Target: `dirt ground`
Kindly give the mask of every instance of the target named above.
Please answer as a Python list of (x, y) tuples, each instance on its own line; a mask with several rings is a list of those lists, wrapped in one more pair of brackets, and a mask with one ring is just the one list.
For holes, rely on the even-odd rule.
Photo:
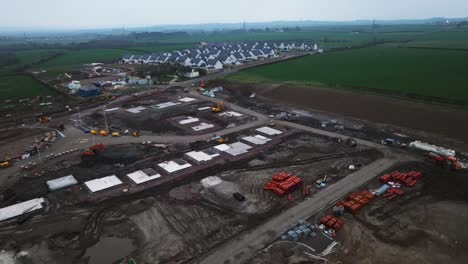
[[(222, 80), (217, 80), (209, 83), (209, 87), (223, 85), (226, 91), (232, 93), (231, 99), (244, 106), (261, 109), (264, 103), (271, 105), (288, 105), (293, 108), (307, 109), (315, 113), (321, 113), (342, 118), (358, 120), (380, 129), (390, 129), (419, 138), (425, 138), (437, 144), (448, 144), (456, 147), (460, 146), (464, 151), (468, 151), (468, 136), (465, 132), (468, 128), (468, 111), (447, 106), (405, 100), (400, 98), (394, 98), (383, 96), (320, 88), (279, 85), (268, 86), (244, 84)], [(265, 102), (248, 98), (253, 92)], [(256, 108), (256, 104), (261, 105)]]
[[(463, 227), (468, 218), (468, 195), (463, 191), (468, 185), (468, 178), (462, 173), (448, 171), (444, 169), (436, 168), (431, 164), (425, 163), (413, 163), (391, 169), (400, 171), (415, 170), (422, 171), (424, 175), (414, 188), (404, 188), (406, 194), (393, 201), (389, 201), (379, 197), (362, 209), (356, 215), (346, 214), (341, 218), (344, 222), (344, 226), (337, 234), (336, 240), (339, 244), (336, 252), (327, 256), (328, 263), (344, 264), (351, 263), (467, 263), (468, 259), (467, 248), (468, 233)], [(267, 252), (262, 252), (252, 259), (252, 263), (325, 263), (321, 260), (314, 260), (303, 252), (312, 252), (294, 243), (277, 244)], [(376, 180), (361, 189), (376, 189), (381, 185)], [(328, 209), (320, 215), (312, 217), (309, 221), (313, 221), (332, 210)]]
[[(373, 152), (356, 155), (351, 153), (359, 150), (329, 139), (308, 134), (296, 134), (276, 146), (273, 151), (263, 152), (253, 159), (236, 162), (234, 171), (227, 166), (217, 168), (209, 173), (205, 171), (178, 183), (158, 187), (131, 196), (109, 199), (97, 204), (67, 204), (50, 194), (45, 187), (45, 180), (72, 173), (80, 182), (100, 176), (113, 174), (120, 175), (142, 168), (154, 166), (155, 160), (177, 156), (181, 150), (158, 151), (142, 145), (114, 146), (104, 151), (105, 155), (90, 164), (80, 160), (78, 155), (54, 161), (46, 166), (44, 176), (23, 180), (12, 188), (16, 196), (10, 196), (8, 204), (38, 196), (49, 196), (49, 206), (45, 212), (33, 216), (21, 224), (0, 224), (0, 248), (16, 254), (21, 251), (28, 252), (27, 256), (19, 257), (22, 263), (101, 263), (110, 263), (132, 256), (140, 263), (190, 263), (197, 257), (225, 241), (304, 199), (300, 190), (295, 192), (293, 203), (261, 188), (277, 171), (287, 171), (299, 175), (307, 184), (311, 184), (316, 178), (330, 175), (331, 182), (347, 175), (349, 163), (365, 165), (380, 155)], [(275, 167), (280, 162), (308, 159), (336, 152), (348, 152), (346, 157), (288, 167)], [(223, 184), (208, 188), (201, 185), (199, 180), (209, 176), (216, 176), (223, 180)], [(243, 204), (231, 197), (234, 190), (242, 193), (249, 199)], [(118, 169), (113, 165), (125, 161), (126, 166)], [(36, 186), (35, 191), (31, 190), (30, 185)]]
[(468, 136), (465, 132), (468, 128), (468, 112), (465, 110), (446, 108), (436, 105), (426, 104), (379, 96), (366, 94), (357, 94), (352, 92), (312, 88), (298, 88), (286, 86), (286, 87), (281, 86), (269, 91), (262, 92), (263, 96), (291, 104), (312, 109), (316, 109), (354, 117), (380, 123), (385, 123), (431, 132), (456, 138), (463, 140), (468, 140)]
[[(185, 135), (205, 133), (210, 133), (228, 127), (235, 126), (246, 123), (254, 119), (250, 116), (234, 117), (221, 116), (208, 110), (199, 111), (198, 108), (214, 106), (212, 102), (200, 100), (171, 107), (159, 110), (151, 109), (151, 106), (160, 103), (170, 101), (176, 101), (179, 97), (167, 93), (163, 93), (156, 96), (141, 98), (136, 98), (133, 102), (124, 103), (119, 110), (105, 113), (110, 131), (122, 131), (128, 130), (133, 131), (138, 130), (144, 134)], [(105, 121), (103, 111), (100, 110), (82, 118), (84, 122), (90, 127), (105, 128)], [(174, 120), (183, 117), (194, 117), (200, 119), (200, 121), (184, 125), (180, 125)], [(214, 128), (198, 131), (191, 130), (191, 126), (195, 126), (203, 122), (214, 125)], [(129, 113), (124, 110), (139, 106), (147, 107), (147, 109), (137, 114)], [(223, 111), (230, 111), (226, 107)]]
[(27, 148), (31, 147), (35, 142), (34, 138), (41, 139), (44, 137), (45, 133), (52, 131), (51, 129), (39, 128), (35, 128), (31, 129), (27, 128), (17, 128), (15, 129), (1, 130), (0, 142), (3, 142), (0, 145), (0, 151), (1, 155), (0, 159), (3, 159), (7, 157), (12, 157), (21, 154), (25, 152)]
[(468, 187), (468, 178), (462, 173), (450, 172), (446, 170), (435, 168), (430, 164), (412, 164), (398, 169), (403, 170), (408, 168), (423, 171), (424, 175), (423, 180), (416, 185), (414, 189), (408, 190), (406, 195), (394, 201), (388, 201), (384, 199), (378, 199), (354, 217), (350, 215), (344, 216), (345, 225), (337, 238), (341, 245), (336, 255), (332, 256), (332, 260), (337, 263), (377, 263), (468, 263), (468, 231), (463, 227), (468, 219), (468, 195), (463, 190)]

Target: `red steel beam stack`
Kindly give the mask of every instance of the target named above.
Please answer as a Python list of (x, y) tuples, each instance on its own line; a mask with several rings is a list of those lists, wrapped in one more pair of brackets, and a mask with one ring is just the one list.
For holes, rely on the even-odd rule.
[(380, 182), (385, 183), (389, 183), (387, 182), (391, 181), (399, 182), (409, 187), (413, 187), (422, 176), (422, 173), (420, 172), (415, 171), (411, 171), (407, 173), (403, 173), (398, 171), (395, 171), (389, 174), (385, 174), (380, 177)]
[(279, 196), (284, 196), (282, 195), (288, 194), (295, 190), (301, 186), (303, 182), (301, 178), (285, 172), (281, 172), (272, 176), (272, 180), (266, 183), (263, 188), (265, 190), (270, 190), (272, 191)]
[(375, 198), (375, 195), (370, 192), (366, 190), (364, 191), (358, 192), (348, 195), (347, 200), (338, 203), (338, 205), (344, 206), (346, 210), (352, 214), (356, 214), (361, 208), (369, 203)]
[(331, 215), (327, 215), (323, 217), (322, 217), (320, 221), (320, 223), (327, 227), (328, 228), (333, 229), (336, 231), (337, 231), (342, 228), (342, 227), (344, 223), (343, 221)]

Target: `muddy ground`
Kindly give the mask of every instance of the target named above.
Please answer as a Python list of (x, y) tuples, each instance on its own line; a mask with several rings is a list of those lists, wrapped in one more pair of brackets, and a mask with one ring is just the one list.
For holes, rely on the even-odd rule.
[[(468, 130), (468, 111), (444, 105), (439, 105), (383, 96), (338, 90), (309, 87), (300, 87), (285, 85), (260, 85), (246, 84), (221, 80), (216, 80), (209, 83), (209, 87), (224, 85), (226, 97), (239, 104), (262, 112), (262, 109), (275, 110), (287, 110), (286, 106), (293, 108), (307, 109), (316, 114), (321, 113), (332, 118), (351, 120), (355, 120), (366, 125), (365, 136), (372, 127), (394, 133), (406, 134), (411, 137), (420, 138), (442, 145), (446, 144), (455, 148), (459, 148), (468, 153), (468, 134), (464, 132)], [(252, 93), (256, 93), (256, 99), (248, 98)]]
[[(247, 116), (237, 117), (230, 117), (220, 116), (208, 109), (201, 111), (197, 108), (210, 107), (215, 105), (211, 102), (199, 100), (190, 103), (186, 103), (172, 107), (158, 110), (153, 109), (149, 106), (164, 102), (177, 100), (177, 96), (158, 94), (158, 96), (147, 97), (135, 100), (121, 105), (122, 109), (115, 111), (105, 113), (110, 131), (122, 131), (128, 130), (135, 131), (139, 131), (145, 134), (160, 134), (169, 135), (173, 134), (182, 135), (186, 135), (213, 132), (227, 127), (240, 125), (253, 120), (253, 117)], [(99, 110), (83, 118), (83, 120), (89, 127), (105, 129), (105, 122), (103, 110)], [(173, 120), (180, 117), (195, 117), (201, 120), (197, 122), (184, 125), (179, 125)], [(197, 132), (189, 128), (196, 125), (202, 122), (213, 124), (215, 128), (204, 130)], [(147, 109), (137, 114), (129, 113), (124, 110), (139, 106), (147, 107)], [(226, 107), (223, 111), (230, 111)]]
[[(290, 202), (285, 197), (281, 198), (261, 189), (263, 185), (277, 171), (287, 171), (299, 175), (309, 185), (317, 178), (328, 174), (333, 181), (350, 173), (347, 169), (350, 164), (366, 165), (381, 154), (372, 152), (356, 155), (352, 154), (356, 149), (329, 139), (306, 134), (298, 134), (270, 151), (262, 153), (252, 160), (245, 161), (245, 169), (231, 171), (227, 165), (220, 170), (200, 173), (178, 183), (162, 186), (123, 198), (110, 199), (98, 204), (87, 204), (69, 205), (51, 198), (47, 211), (35, 215), (21, 224), (0, 224), (0, 248), (16, 254), (22, 251), (28, 252), (28, 256), (20, 258), (23, 263), (112, 263), (128, 256), (134, 257), (138, 263), (190, 263), (197, 257), (237, 234), (256, 225), (305, 198), (299, 190), (294, 194), (294, 201)], [(80, 181), (112, 173), (120, 176), (129, 171), (141, 168), (154, 166), (154, 160), (175, 155), (181, 151), (157, 152), (147, 147), (131, 145), (113, 147), (105, 150), (109, 153), (93, 164), (86, 164), (77, 157), (65, 159), (47, 167), (43, 177), (32, 179), (24, 179), (12, 189), (17, 195), (3, 202), (2, 206), (28, 198), (49, 194), (44, 186), (47, 179), (65, 175), (72, 172)], [(342, 151), (350, 153), (347, 157), (322, 161), (293, 167), (274, 167), (280, 162), (309, 158)], [(208, 176), (217, 176), (223, 180), (223, 184), (208, 188), (203, 187), (199, 180)], [(235, 190), (242, 192), (248, 199), (244, 205), (233, 198), (231, 193)], [(122, 168), (115, 168), (114, 163), (126, 160), (126, 166)], [(247, 170), (249, 166), (268, 165), (262, 169)], [(37, 190), (31, 191), (30, 185), (35, 185)], [(268, 164), (274, 165), (269, 169)]]
[[(468, 179), (466, 174), (448, 171), (444, 169), (434, 168), (432, 164), (413, 163), (391, 169), (401, 171), (416, 170), (424, 172), (423, 179), (413, 188), (404, 187), (406, 194), (393, 201), (377, 198), (355, 215), (345, 214), (342, 218), (344, 226), (338, 233), (336, 239), (339, 244), (336, 252), (326, 256), (330, 263), (370, 263), (467, 263), (468, 259), (467, 249), (468, 233), (463, 227), (468, 219), (468, 195), (463, 190), (468, 187)], [(312, 252), (302, 247), (298, 247), (295, 243), (277, 245), (266, 253), (262, 252), (252, 259), (252, 263), (324, 263), (320, 260), (314, 260), (303, 252)], [(376, 180), (361, 189), (376, 189), (381, 185)], [(318, 220), (320, 216), (309, 219), (311, 221)], [(331, 210), (327, 209), (322, 215)]]
[(348, 215), (344, 216), (345, 226), (337, 238), (341, 244), (337, 254), (331, 259), (345, 263), (373, 263), (468, 263), (468, 230), (463, 226), (468, 220), (468, 195), (464, 191), (468, 186), (468, 179), (466, 173), (457, 173), (435, 168), (430, 165), (413, 164), (408, 166), (396, 168), (403, 170), (408, 168), (424, 171), (424, 179), (403, 197), (391, 202), (383, 199), (378, 199), (367, 208), (354, 217)]
[(0, 142), (3, 142), (0, 145), (0, 152), (2, 156), (0, 156), (1, 160), (18, 155), (23, 153), (30, 147), (35, 144), (35, 139), (40, 140), (45, 137), (45, 133), (53, 131), (52, 129), (40, 128), (32, 128), (34, 129), (26, 128), (18, 128), (14, 129), (9, 129), (1, 130)]

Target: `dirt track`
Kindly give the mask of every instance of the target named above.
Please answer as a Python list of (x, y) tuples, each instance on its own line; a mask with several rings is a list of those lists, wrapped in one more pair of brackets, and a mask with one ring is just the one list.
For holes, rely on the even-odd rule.
[(358, 118), (374, 122), (383, 123), (420, 130), (443, 135), (465, 141), (468, 140), (468, 133), (465, 132), (468, 128), (468, 111), (417, 102), (391, 98), (383, 96), (356, 93), (347, 91), (304, 87), (280, 86), (273, 88), (259, 88), (259, 94), (269, 99), (298, 107), (324, 111)]

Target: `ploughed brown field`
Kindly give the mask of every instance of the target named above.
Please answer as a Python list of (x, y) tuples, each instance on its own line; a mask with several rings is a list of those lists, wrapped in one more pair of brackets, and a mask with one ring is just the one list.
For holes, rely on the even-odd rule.
[(383, 123), (421, 130), (446, 136), (464, 141), (468, 140), (468, 110), (452, 108), (448, 106), (417, 102), (396, 98), (338, 90), (306, 87), (299, 87), (283, 85), (274, 87), (260, 89), (259, 94), (267, 98), (294, 106), (324, 111), (358, 118), (379, 123)]

